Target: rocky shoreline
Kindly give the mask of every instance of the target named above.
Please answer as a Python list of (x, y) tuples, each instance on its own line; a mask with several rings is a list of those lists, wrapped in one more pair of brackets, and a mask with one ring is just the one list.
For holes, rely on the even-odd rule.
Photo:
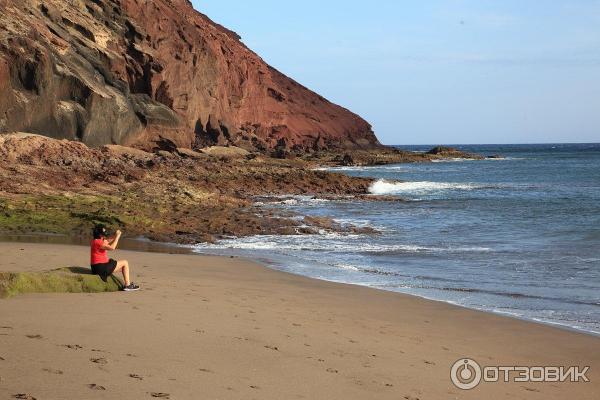
[(413, 152), (402, 150), (392, 147), (385, 146), (377, 149), (367, 150), (350, 150), (343, 152), (319, 152), (307, 154), (301, 157), (302, 159), (320, 166), (371, 166), (392, 164), (407, 163), (429, 162), (441, 160), (461, 158), (461, 159), (482, 160), (487, 158), (479, 154), (464, 152), (450, 147), (442, 146), (433, 147), (429, 152)]
[(82, 143), (26, 134), (0, 135), (0, 229), (2, 234), (51, 233), (86, 234), (93, 224), (99, 222), (112, 226), (119, 226), (131, 236), (144, 236), (153, 240), (178, 243), (192, 243), (214, 240), (224, 236), (241, 236), (259, 234), (297, 234), (339, 229), (332, 221), (320, 220), (300, 221), (282, 213), (254, 205), (255, 197), (266, 195), (306, 195), (351, 196), (367, 194), (370, 180), (353, 178), (338, 174), (312, 170), (308, 164), (300, 160), (279, 160), (256, 155), (248, 157), (231, 152), (214, 155), (187, 150), (151, 153), (119, 146), (88, 147)]
[(370, 179), (356, 178), (317, 169), (324, 166), (373, 165), (407, 162), (426, 162), (446, 157), (479, 157), (446, 149), (428, 154), (411, 153), (381, 145), (367, 120), (331, 102), (273, 68), (243, 44), (238, 35), (195, 10), (188, 0), (157, 0), (153, 2), (97, 0), (88, 3), (59, 0), (0, 0), (3, 9), (0, 19), (0, 236), (29, 233), (87, 235), (91, 226), (99, 222), (125, 230), (131, 237), (144, 236), (156, 241), (182, 243), (213, 241), (223, 237), (263, 234), (307, 234), (325, 231), (366, 232), (359, 227), (343, 226), (328, 218), (299, 218), (270, 207), (258, 207), (256, 197), (300, 195), (320, 196), (330, 199), (351, 197), (369, 200), (384, 200), (369, 194)]
[[(143, 236), (155, 241), (187, 244), (217, 240), (223, 237), (269, 234), (313, 234), (321, 232), (377, 233), (371, 229), (342, 225), (329, 218), (305, 216), (300, 218), (273, 207), (262, 207), (261, 203), (275, 202), (289, 196), (300, 195), (329, 199), (392, 200), (386, 197), (381, 198), (368, 194), (372, 179), (350, 177), (342, 174), (314, 169), (318, 165), (335, 165), (333, 155), (323, 157), (322, 161), (300, 159), (277, 159), (231, 147), (213, 148), (203, 152), (175, 148), (152, 153), (116, 145), (91, 148), (79, 142), (53, 139), (37, 135), (16, 133), (0, 136), (0, 234), (12, 235), (28, 233), (86, 235), (93, 224), (102, 223), (125, 230), (132, 237)], [(372, 165), (372, 160), (415, 162), (431, 162), (431, 156), (419, 154), (404, 160), (405, 152), (394, 151), (361, 155), (360, 162)]]

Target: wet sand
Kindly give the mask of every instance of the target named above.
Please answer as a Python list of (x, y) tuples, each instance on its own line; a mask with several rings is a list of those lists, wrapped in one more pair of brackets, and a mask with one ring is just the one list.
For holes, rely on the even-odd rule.
[[(134, 293), (78, 294), (30, 294), (0, 301), (0, 399), (22, 394), (41, 399), (345, 399), (597, 399), (600, 392), (600, 341), (598, 337), (471, 310), (409, 296), (350, 285), (330, 283), (274, 271), (247, 260), (193, 255), (117, 251), (114, 258), (127, 258), (132, 266), (134, 278), (144, 290)], [(462, 357), (471, 357), (483, 365), (569, 365), (590, 366), (589, 383), (483, 383), (472, 391), (461, 391), (450, 382), (450, 365)], [(88, 265), (88, 248), (78, 246), (49, 244), (0, 243), (0, 271), (28, 271)]]

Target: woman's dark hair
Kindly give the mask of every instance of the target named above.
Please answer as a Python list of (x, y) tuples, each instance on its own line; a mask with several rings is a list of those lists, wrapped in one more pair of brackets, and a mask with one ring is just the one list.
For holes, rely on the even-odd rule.
[(95, 239), (99, 239), (105, 236), (106, 234), (106, 229), (104, 225), (96, 225), (93, 229), (93, 238)]

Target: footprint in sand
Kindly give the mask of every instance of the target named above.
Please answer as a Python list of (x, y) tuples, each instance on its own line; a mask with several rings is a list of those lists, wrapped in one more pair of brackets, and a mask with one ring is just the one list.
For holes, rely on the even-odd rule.
[(59, 370), (52, 369), (48, 368), (44, 368), (43, 371), (54, 374), (61, 375), (63, 374), (63, 371)]
[(0, 326), (0, 329), (13, 329), (13, 327), (9, 326)]
[(263, 347), (265, 347), (265, 348), (275, 351), (279, 351), (278, 347), (274, 346), (267, 345)]
[(135, 379), (139, 380), (143, 380), (143, 377), (139, 375), (135, 374), (129, 374), (129, 377)]
[(104, 358), (90, 358), (90, 361), (97, 364), (103, 364), (103, 365), (108, 363), (108, 361)]
[(61, 345), (61, 347), (63, 347), (74, 350), (78, 350), (84, 348), (81, 346), (76, 344), (74, 345), (67, 344), (69, 345)]
[(24, 335), (28, 338), (33, 339), (42, 339), (43, 337), (42, 335), (36, 334), (32, 334), (28, 335)]
[(28, 394), (24, 394), (20, 393), (22, 394), (17, 394), (13, 395), (13, 398), (17, 399), (28, 400), (37, 400), (36, 398)]
[(170, 397), (171, 396), (167, 393), (156, 392), (152, 392), (151, 394), (150, 392), (151, 397), (158, 398), (162, 398), (169, 399)]
[(102, 391), (106, 390), (106, 388), (100, 385), (95, 384), (91, 383), (93, 384), (88, 384), (87, 387), (92, 390), (98, 390)]
[(209, 369), (204, 368), (200, 368), (199, 371), (207, 373), (213, 373), (215, 372)]
[(339, 371), (335, 369), (331, 368), (327, 368), (326, 371), (330, 373), (335, 373), (335, 374), (339, 373)]

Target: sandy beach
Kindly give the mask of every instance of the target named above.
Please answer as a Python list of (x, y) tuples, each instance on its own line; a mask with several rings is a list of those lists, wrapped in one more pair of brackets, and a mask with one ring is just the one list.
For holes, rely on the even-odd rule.
[[(598, 337), (471, 310), (409, 296), (362, 287), (325, 282), (279, 272), (242, 259), (188, 255), (117, 251), (116, 257), (130, 260), (135, 280), (144, 290), (134, 293), (72, 294), (31, 294), (0, 300), (0, 398), (9, 399), (21, 393), (36, 399), (297, 399), (597, 399), (600, 391), (600, 341)], [(450, 380), (451, 364), (463, 357), (471, 357), (483, 365), (590, 366), (588, 383), (483, 383), (470, 392), (457, 389)], [(71, 266), (87, 267), (89, 253), (87, 247), (43, 244), (0, 243), (0, 271), (38, 271)]]

